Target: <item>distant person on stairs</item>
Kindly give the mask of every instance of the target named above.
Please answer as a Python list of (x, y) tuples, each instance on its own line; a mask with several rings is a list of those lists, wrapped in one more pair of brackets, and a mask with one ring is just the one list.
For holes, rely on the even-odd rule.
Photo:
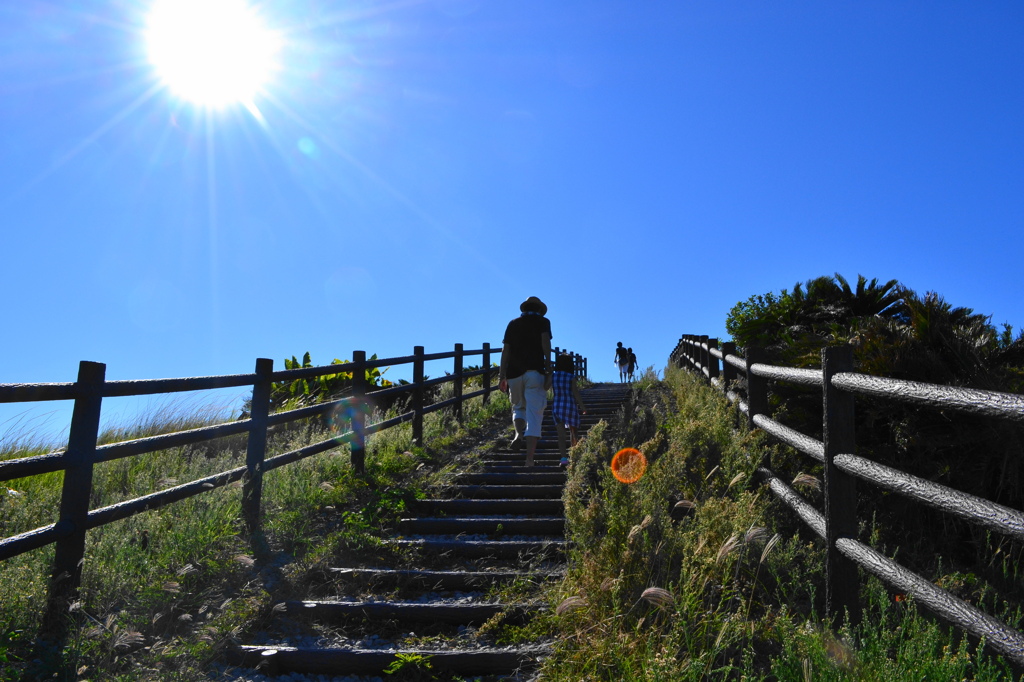
[(580, 425), (580, 414), (586, 412), (575, 377), (574, 361), (570, 354), (563, 352), (556, 357), (553, 379), (553, 398), (551, 410), (558, 434), (558, 443), (562, 466), (568, 465), (568, 451), (566, 441), (566, 431), (568, 428), (570, 445), (574, 446), (578, 441), (577, 431)]
[(629, 352), (627, 348), (623, 347), (623, 343), (621, 341), (617, 344), (614, 361), (617, 366), (619, 371), (620, 383), (626, 381), (628, 373)]
[(628, 365), (627, 370), (629, 382), (635, 381), (635, 372), (637, 364), (637, 358), (633, 351), (632, 347), (627, 348), (628, 354)]
[(521, 315), (508, 323), (504, 336), (499, 375), (499, 390), (508, 392), (512, 407), (512, 416), (516, 434), (511, 446), (513, 450), (521, 450), (525, 440), (526, 447), (526, 467), (532, 467), (537, 446), (541, 433), (542, 420), (547, 400), (547, 390), (551, 387), (552, 377), (548, 367), (551, 350), (551, 331), (550, 322), (545, 316), (548, 307), (538, 298), (533, 295), (520, 305)]

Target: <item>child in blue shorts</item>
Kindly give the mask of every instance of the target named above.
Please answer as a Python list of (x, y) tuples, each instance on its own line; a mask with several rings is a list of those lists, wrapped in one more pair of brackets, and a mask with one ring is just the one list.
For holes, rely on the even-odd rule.
[(577, 429), (580, 425), (580, 414), (586, 412), (575, 378), (573, 356), (563, 352), (557, 356), (554, 369), (552, 385), (554, 397), (551, 406), (551, 412), (557, 429), (559, 449), (561, 456), (561, 466), (568, 465), (568, 453), (566, 443), (566, 428), (569, 432), (570, 444), (574, 446), (578, 441)]

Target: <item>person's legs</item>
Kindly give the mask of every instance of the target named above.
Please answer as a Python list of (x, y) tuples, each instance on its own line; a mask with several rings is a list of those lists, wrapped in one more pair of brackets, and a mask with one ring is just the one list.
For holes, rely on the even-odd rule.
[(531, 369), (523, 375), (524, 386), (523, 391), (525, 403), (525, 408), (523, 412), (526, 422), (524, 434), (526, 440), (527, 450), (526, 466), (531, 468), (541, 432), (543, 416), (547, 397), (547, 393), (544, 387), (544, 375)]
[(512, 405), (512, 417), (516, 435), (513, 441), (515, 447), (522, 444), (526, 428), (526, 412), (527, 408), (525, 391), (526, 385), (524, 376), (520, 376), (507, 381), (510, 401)]
[(558, 446), (561, 458), (563, 459), (567, 458), (567, 445), (566, 441), (567, 439), (566, 428), (562, 421), (562, 420), (556, 418), (555, 422), (558, 440)]

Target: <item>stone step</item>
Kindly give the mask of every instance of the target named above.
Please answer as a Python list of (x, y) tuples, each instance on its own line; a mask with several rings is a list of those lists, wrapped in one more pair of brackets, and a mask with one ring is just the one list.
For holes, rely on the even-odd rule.
[[(521, 452), (517, 453), (495, 452), (486, 454), (487, 461), (518, 462), (525, 462), (526, 454)], [(556, 449), (551, 451), (539, 452), (535, 453), (535, 463), (554, 462), (558, 462), (561, 456)]]
[(550, 648), (545, 646), (510, 648), (483, 648), (468, 650), (392, 649), (388, 650), (327, 648), (306, 648), (279, 646), (242, 645), (231, 650), (230, 661), (233, 665), (259, 669), (265, 674), (274, 676), (287, 672), (333, 675), (370, 675), (379, 674), (402, 657), (420, 657), (431, 661), (431, 673), (437, 674), (443, 671), (465, 676), (504, 674), (511, 675), (519, 670), (536, 668), (543, 657), (550, 653)]
[[(552, 439), (550, 442), (544, 442), (535, 449), (535, 457), (543, 454), (552, 455), (558, 454), (559, 450), (556, 440)], [(506, 446), (496, 450), (497, 453), (519, 455), (526, 456), (525, 448), (516, 450)]]
[(534, 465), (528, 469), (525, 466), (525, 461), (517, 464), (504, 462), (496, 463), (482, 462), (484, 468), (481, 473), (521, 473), (525, 472), (534, 473), (552, 473), (565, 472), (559, 461), (550, 460), (543, 464), (536, 463), (536, 459)]
[(469, 499), (561, 499), (563, 491), (563, 486), (558, 484), (540, 485), (493, 485), (456, 485), (448, 489), (456, 498)]
[(561, 499), (530, 499), (435, 499), (419, 500), (413, 503), (411, 508), (414, 512), (427, 514), (466, 515), (473, 514), (488, 515), (511, 514), (527, 514), (560, 515), (564, 513), (564, 505)]
[(539, 557), (564, 555), (566, 541), (559, 539), (537, 540), (473, 540), (441, 539), (392, 539), (384, 542), (404, 550), (418, 550), (425, 553), (450, 555), (457, 558), (486, 558), (523, 560)]
[(473, 625), (482, 623), (498, 614), (504, 614), (514, 622), (525, 622), (529, 616), (548, 608), (543, 605), (488, 603), (421, 603), (389, 601), (364, 602), (360, 601), (298, 600), (284, 602), (275, 608), (292, 616), (315, 619), (319, 621), (332, 621), (356, 618), (379, 620), (400, 620), (404, 623), (411, 621), (451, 624)]
[(368, 568), (331, 568), (330, 571), (339, 579), (375, 585), (406, 586), (412, 589), (422, 589), (430, 591), (466, 591), (477, 590), (501, 583), (508, 583), (521, 580), (539, 583), (564, 578), (564, 570), (512, 571), (468, 571), (436, 570), (411, 570)]
[(531, 472), (525, 469), (523, 472), (513, 473), (472, 473), (460, 474), (455, 478), (459, 484), (501, 485), (536, 485), (540, 484), (563, 485), (567, 475), (563, 472)]
[(563, 516), (531, 517), (488, 517), (461, 516), (457, 517), (436, 517), (404, 518), (399, 521), (399, 530), (404, 533), (421, 535), (438, 534), (494, 534), (501, 533), (507, 535), (564, 535), (565, 520)]
[[(566, 476), (557, 445), (557, 432), (548, 414), (532, 468), (525, 469), (525, 451), (512, 452), (506, 438), (490, 449), (482, 462), (486, 470), (454, 476), (454, 484), (438, 489), (438, 494), (454, 498), (421, 500), (410, 505), (410, 515), (399, 522), (399, 531), (411, 537), (398, 537), (385, 541), (405, 563), (471, 566), (468, 560), (481, 559), (532, 570), (429, 570), (362, 567), (330, 569), (339, 582), (358, 583), (358, 592), (386, 590), (390, 598), (365, 601), (344, 599), (288, 601), (279, 608), (292, 617), (303, 616), (320, 620), (350, 620), (345, 629), (376, 623), (393, 630), (396, 622), (417, 632), (415, 623), (474, 625), (500, 614), (523, 620), (546, 607), (542, 605), (479, 603), (438, 599), (430, 602), (412, 601), (422, 592), (483, 592), (495, 584), (510, 583), (525, 587), (564, 577), (564, 506), (561, 499)], [(260, 645), (237, 646), (229, 650), (228, 662), (274, 677), (288, 673), (339, 676), (383, 676), (389, 666), (406, 661), (405, 667), (391, 679), (439, 679), (481, 677), (489, 682), (533, 679), (544, 656), (551, 654), (547, 644), (461, 649), (393, 648), (386, 649), (318, 648)], [(584, 389), (584, 400), (590, 409), (581, 421), (580, 435), (601, 419), (611, 419), (618, 413), (631, 388), (625, 384), (603, 384)], [(467, 539), (495, 534), (499, 532), (518, 539)], [(416, 660), (430, 661), (430, 670), (416, 667)], [(400, 594), (411, 601), (397, 601), (393, 595)]]

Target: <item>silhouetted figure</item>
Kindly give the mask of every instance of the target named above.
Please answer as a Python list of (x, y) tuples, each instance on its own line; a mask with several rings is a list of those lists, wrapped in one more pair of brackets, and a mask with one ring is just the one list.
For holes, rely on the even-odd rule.
[(508, 392), (512, 407), (512, 415), (516, 436), (511, 445), (513, 450), (521, 450), (525, 439), (527, 453), (525, 466), (532, 467), (547, 399), (547, 391), (551, 386), (552, 378), (548, 367), (551, 350), (551, 334), (550, 321), (545, 317), (547, 306), (538, 297), (531, 297), (521, 304), (520, 309), (522, 314), (509, 322), (504, 335), (499, 375), (499, 390)]
[(617, 345), (614, 361), (617, 366), (619, 371), (620, 383), (626, 381), (628, 373), (629, 352), (627, 348), (623, 347), (621, 340)]

